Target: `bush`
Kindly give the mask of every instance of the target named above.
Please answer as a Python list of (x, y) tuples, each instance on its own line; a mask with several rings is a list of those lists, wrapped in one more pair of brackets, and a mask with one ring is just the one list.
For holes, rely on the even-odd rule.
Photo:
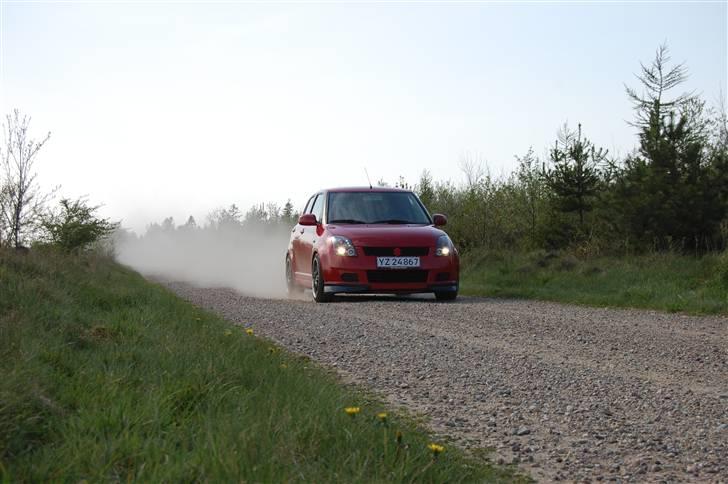
[(728, 289), (728, 248), (719, 256), (717, 265), (716, 266), (716, 271), (718, 278), (723, 285)]
[(68, 252), (83, 250), (109, 236), (119, 224), (112, 223), (107, 219), (98, 218), (95, 213), (100, 206), (88, 206), (86, 201), (82, 199), (72, 201), (63, 198), (60, 202), (61, 208), (59, 212), (50, 215), (44, 220), (43, 225), (52, 244)]
[(568, 254), (560, 259), (558, 263), (558, 269), (562, 271), (570, 271), (575, 269), (579, 264), (579, 260), (574, 255)]

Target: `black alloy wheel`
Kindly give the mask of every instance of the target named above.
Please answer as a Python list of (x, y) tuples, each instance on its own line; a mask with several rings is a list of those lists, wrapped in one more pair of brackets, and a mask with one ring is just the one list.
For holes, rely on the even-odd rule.
[(328, 302), (332, 300), (332, 295), (325, 292), (324, 280), (320, 260), (316, 253), (312, 262), (312, 270), (311, 274), (312, 280), (312, 291), (313, 299), (317, 302)]

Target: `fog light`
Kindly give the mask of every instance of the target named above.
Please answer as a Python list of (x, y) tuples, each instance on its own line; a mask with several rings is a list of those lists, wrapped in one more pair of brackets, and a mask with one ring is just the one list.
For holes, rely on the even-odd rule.
[(436, 281), (440, 282), (442, 281), (446, 281), (450, 279), (450, 273), (448, 272), (440, 272), (436, 274)]

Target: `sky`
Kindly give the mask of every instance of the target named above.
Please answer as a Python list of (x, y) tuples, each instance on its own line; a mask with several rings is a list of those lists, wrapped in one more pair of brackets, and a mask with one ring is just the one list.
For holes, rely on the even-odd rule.
[(480, 160), (494, 177), (507, 176), (530, 146), (543, 159), (561, 124), (582, 124), (585, 135), (614, 154), (628, 154), (636, 145), (635, 130), (626, 123), (634, 116), (623, 85), (636, 86), (641, 61), (648, 65), (660, 43), (667, 42), (674, 62), (685, 62), (691, 74), (684, 90), (693, 90), (713, 104), (728, 90), (728, 2), (392, 2), (386, 3), (280, 2), (30, 2), (0, 0), (0, 113), (16, 108), (32, 116), (31, 131), (38, 139), (50, 130), (51, 137), (37, 159), (38, 178), (46, 190), (59, 185), (58, 195), (74, 198), (86, 195), (92, 204), (104, 204), (99, 213), (141, 233), (148, 224), (172, 215), (179, 225), (191, 214), (201, 222), (211, 210), (234, 203), (243, 208), (262, 202), (284, 203), (289, 198), (299, 209), (310, 195), (320, 188), (367, 184), (365, 168), (373, 182), (383, 179), (393, 184), (401, 175), (413, 185), (426, 168), (436, 180), (463, 181), (460, 161), (465, 157)]

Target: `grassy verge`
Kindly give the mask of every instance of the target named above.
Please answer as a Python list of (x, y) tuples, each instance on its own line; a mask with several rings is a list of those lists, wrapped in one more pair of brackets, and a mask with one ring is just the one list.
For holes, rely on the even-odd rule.
[[(335, 378), (308, 361), (288, 355), (255, 336), (189, 304), (107, 259), (35, 253), (25, 256), (0, 252), (0, 480), (9, 481), (143, 480), (156, 482), (211, 481), (285, 482), (460, 481), (511, 481), (510, 472), (495, 469), (450, 447), (436, 457), (427, 446), (431, 439), (407, 418), (389, 415), (384, 422), (375, 415), (385, 410), (379, 401), (336, 382)], [(349, 417), (344, 407), (361, 407), (360, 413)]]
[(703, 314), (728, 314), (728, 253), (721, 255), (707, 255), (699, 258), (674, 254), (654, 254), (621, 258), (611, 257), (580, 259), (572, 255), (539, 252), (528, 254), (475, 252), (466, 255), (463, 261), (462, 290), (464, 294), (538, 299), (598, 306), (630, 307)]

